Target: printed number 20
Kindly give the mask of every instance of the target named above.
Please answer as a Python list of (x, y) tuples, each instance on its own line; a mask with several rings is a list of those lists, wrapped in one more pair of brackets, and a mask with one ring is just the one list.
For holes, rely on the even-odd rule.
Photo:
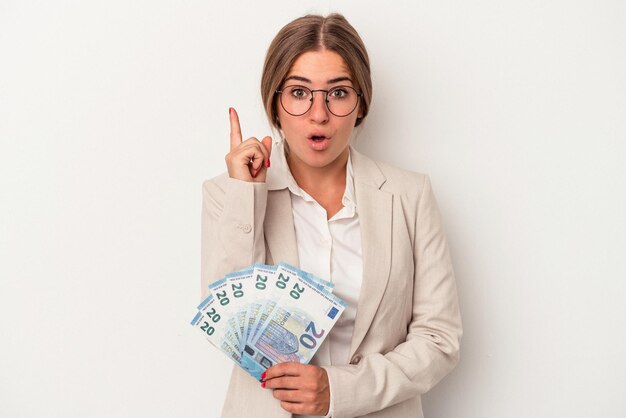
[(313, 335), (307, 334), (303, 334), (299, 339), (300, 343), (305, 347), (309, 349), (315, 348), (317, 344), (316, 338), (318, 339), (322, 337), (325, 331), (323, 330), (318, 334), (315, 328), (315, 324), (311, 321), (307, 327), (306, 326), (306, 331), (310, 332)]
[(202, 330), (206, 332), (209, 336), (213, 334), (215, 330), (214, 328), (210, 326), (208, 322), (205, 321), (201, 327)]

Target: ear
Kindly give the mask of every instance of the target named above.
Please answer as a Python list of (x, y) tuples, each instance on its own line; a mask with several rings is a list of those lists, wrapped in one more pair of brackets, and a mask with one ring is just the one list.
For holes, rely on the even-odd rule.
[(359, 105), (359, 110), (357, 114), (357, 117), (355, 122), (355, 126), (358, 126), (361, 122), (364, 116), (363, 116), (364, 114), (363, 110), (362, 105)]

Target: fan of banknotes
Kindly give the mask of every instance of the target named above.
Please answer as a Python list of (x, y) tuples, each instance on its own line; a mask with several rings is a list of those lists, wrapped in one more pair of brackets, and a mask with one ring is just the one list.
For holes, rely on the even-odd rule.
[(344, 301), (332, 294), (333, 284), (285, 263), (275, 265), (255, 264), (243, 270), (228, 274), (223, 278), (209, 285), (210, 294), (198, 307), (198, 311), (191, 323), (211, 343), (258, 380), (266, 369), (276, 364), (293, 361), (307, 365), (347, 306)]

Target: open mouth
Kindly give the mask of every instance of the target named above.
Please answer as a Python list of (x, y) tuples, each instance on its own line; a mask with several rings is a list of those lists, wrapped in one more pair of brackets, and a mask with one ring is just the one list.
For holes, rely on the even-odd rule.
[(307, 136), (311, 149), (315, 151), (322, 151), (326, 150), (329, 146), (331, 137), (326, 136), (326, 133), (321, 131), (316, 131), (310, 132)]

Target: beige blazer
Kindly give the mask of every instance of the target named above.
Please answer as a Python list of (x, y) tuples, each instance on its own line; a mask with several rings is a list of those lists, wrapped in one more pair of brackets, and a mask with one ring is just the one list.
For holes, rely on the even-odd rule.
[[(363, 277), (351, 347), (351, 364), (325, 367), (331, 384), (335, 418), (363, 416), (372, 417), (423, 417), (420, 396), (434, 386), (457, 364), (462, 331), (453, 269), (436, 202), (427, 176), (402, 170), (370, 159), (351, 148), (356, 201), (362, 236)], [(201, 281), (203, 297), (207, 295), (207, 285), (228, 273), (256, 262), (299, 264), (289, 189), (269, 190), (266, 183), (255, 184), (232, 179), (224, 174), (203, 183)], [(222, 414), (226, 418), (263, 418), (290, 417), (268, 390), (238, 367), (234, 366)]]

